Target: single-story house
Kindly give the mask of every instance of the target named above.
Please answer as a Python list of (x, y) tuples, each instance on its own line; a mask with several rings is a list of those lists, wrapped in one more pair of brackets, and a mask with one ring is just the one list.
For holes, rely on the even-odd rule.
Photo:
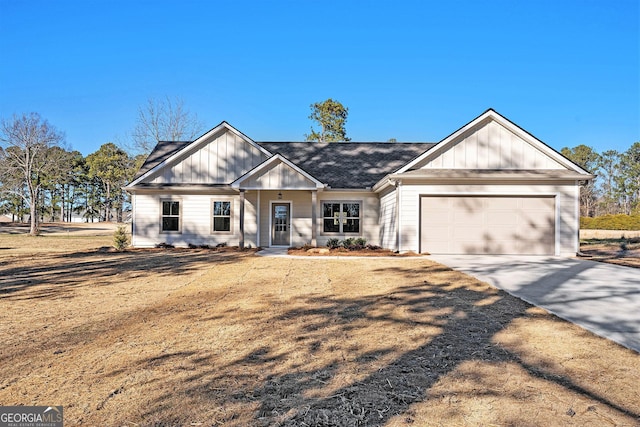
[(132, 246), (150, 248), (162, 242), (178, 246), (222, 244), (257, 247), (323, 246), (332, 238), (362, 237), (369, 243), (402, 252), (457, 254), (505, 254), (574, 255), (578, 250), (580, 185), (594, 177), (589, 173), (491, 108), (437, 143), (359, 142), (329, 143), (305, 142), (256, 142), (224, 121), (194, 141), (180, 142), (159, 142), (126, 189), (132, 196)]

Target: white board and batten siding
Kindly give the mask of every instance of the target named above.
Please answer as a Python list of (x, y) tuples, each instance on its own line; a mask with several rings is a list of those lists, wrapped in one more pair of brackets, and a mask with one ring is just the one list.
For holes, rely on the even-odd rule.
[(277, 162), (259, 173), (249, 177), (241, 183), (244, 188), (259, 189), (265, 189), (269, 190), (274, 189), (316, 189), (315, 183), (288, 165), (282, 162)]
[(206, 184), (223, 184), (230, 183), (263, 162), (267, 157), (264, 153), (233, 132), (225, 131), (191, 148), (174, 164), (163, 168), (157, 176), (153, 176), (149, 182), (156, 184), (183, 183)]
[(533, 145), (494, 121), (487, 121), (462, 134), (458, 140), (438, 155), (438, 151), (422, 165), (417, 165), (418, 169), (516, 169), (535, 170), (533, 169), (561, 170), (566, 168)]
[[(421, 205), (423, 197), (467, 197), (470, 203), (486, 197), (509, 197), (517, 199), (534, 198), (553, 199), (555, 221), (553, 227), (555, 237), (553, 255), (572, 256), (579, 250), (577, 246), (579, 226), (576, 220), (575, 213), (577, 205), (575, 182), (570, 182), (554, 184), (522, 183), (487, 183), (477, 182), (473, 184), (401, 185), (400, 204), (401, 220), (399, 225), (401, 238), (400, 251), (420, 251), (420, 237)], [(474, 242), (479, 246), (483, 242)], [(422, 204), (423, 209), (428, 205)]]

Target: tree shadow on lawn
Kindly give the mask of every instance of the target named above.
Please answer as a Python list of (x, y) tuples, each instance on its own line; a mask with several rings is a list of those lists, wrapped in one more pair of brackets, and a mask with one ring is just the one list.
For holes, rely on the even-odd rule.
[[(532, 306), (503, 292), (481, 284), (425, 283), (397, 287), (392, 293), (352, 298), (325, 296), (305, 296), (292, 301), (290, 307), (266, 320), (270, 327), (252, 331), (251, 322), (265, 322), (264, 316), (247, 317), (246, 343), (247, 355), (220, 366), (215, 356), (202, 356), (191, 360), (198, 373), (166, 387), (172, 391), (155, 400), (143, 419), (155, 420), (153, 426), (193, 421), (192, 414), (163, 413), (174, 399), (196, 397), (208, 406), (221, 408), (214, 424), (251, 425), (320, 426), (383, 425), (394, 417), (402, 416), (407, 425), (417, 421), (411, 409), (411, 404), (445, 397), (431, 391), (438, 382), (468, 362), (476, 361), (492, 365), (516, 364), (529, 376), (579, 394), (616, 412), (636, 418), (640, 416), (635, 409), (621, 406), (576, 384), (571, 378), (554, 373), (542, 364), (532, 365), (494, 342), (494, 337), (516, 319), (536, 317), (529, 310)], [(392, 336), (385, 337), (384, 330), (409, 332), (416, 327), (426, 328), (411, 350), (397, 349)], [(469, 379), (477, 384), (475, 395), (500, 394), (492, 384), (496, 379), (476, 371)], [(377, 329), (383, 336), (370, 337), (375, 343), (368, 347), (353, 337), (368, 328), (373, 334)], [(531, 414), (519, 414), (507, 424), (531, 424)], [(396, 270), (413, 281), (422, 274), (418, 270)], [(141, 365), (152, 363), (150, 359), (140, 361)], [(521, 402), (522, 396), (511, 396)]]
[(57, 254), (46, 254), (28, 261), (28, 265), (0, 264), (0, 300), (22, 299), (59, 298), (71, 297), (75, 288), (91, 286), (104, 286), (142, 277), (168, 277), (190, 273), (209, 264), (227, 264), (236, 262), (246, 254), (227, 252), (215, 252), (204, 249), (171, 249), (169, 250), (157, 250), (114, 252), (107, 252), (99, 250)]

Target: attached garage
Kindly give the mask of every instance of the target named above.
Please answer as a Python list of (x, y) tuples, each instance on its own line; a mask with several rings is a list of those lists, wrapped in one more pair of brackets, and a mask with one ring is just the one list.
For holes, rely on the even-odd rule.
[(436, 254), (505, 254), (550, 255), (555, 254), (556, 234), (556, 200), (554, 196), (529, 196), (499, 195), (484, 196), (466, 195), (455, 195), (439, 196), (423, 195), (420, 199), (420, 252)]

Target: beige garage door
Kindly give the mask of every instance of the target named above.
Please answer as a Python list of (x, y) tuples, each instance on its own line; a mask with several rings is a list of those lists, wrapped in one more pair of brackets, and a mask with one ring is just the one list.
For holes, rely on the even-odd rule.
[(424, 253), (443, 254), (516, 254), (553, 255), (555, 251), (555, 197), (495, 196), (482, 197), (470, 196), (422, 196), (421, 201), (420, 251)]

